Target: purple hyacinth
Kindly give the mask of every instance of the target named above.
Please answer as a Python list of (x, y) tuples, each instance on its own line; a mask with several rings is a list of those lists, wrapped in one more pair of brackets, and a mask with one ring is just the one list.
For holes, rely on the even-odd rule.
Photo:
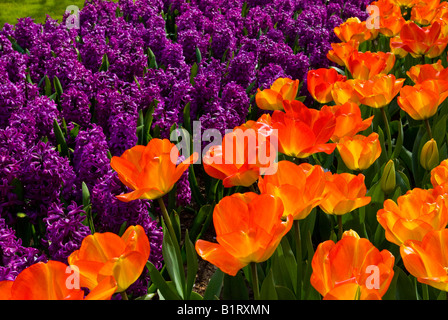
[(26, 214), (30, 217), (31, 221), (35, 221), (38, 217), (42, 217), (46, 216), (49, 205), (63, 197), (68, 200), (71, 195), (75, 180), (75, 174), (67, 158), (60, 156), (59, 152), (48, 142), (46, 143), (39, 141), (36, 145), (30, 148), (28, 157), (24, 161), (22, 169), (22, 180), (24, 191), (24, 196), (27, 200), (26, 205), (24, 209)]
[(158, 268), (160, 268), (163, 260), (161, 248), (163, 234), (161, 228), (157, 226), (157, 222), (150, 217), (149, 210), (151, 203), (149, 200), (136, 200), (129, 202), (123, 202), (117, 199), (115, 196), (130, 191), (120, 181), (116, 172), (111, 171), (103, 177), (100, 182), (96, 184), (91, 192), (92, 212), (96, 217), (95, 224), (95, 229), (99, 232), (109, 231), (118, 234), (124, 222), (127, 226), (140, 224), (145, 230), (150, 242), (151, 247), (151, 251), (149, 260)]
[(21, 271), (35, 263), (40, 262), (46, 262), (47, 258), (44, 254), (40, 253), (38, 249), (30, 247), (24, 247), (20, 238), (17, 238), (15, 231), (6, 224), (5, 219), (0, 218), (0, 281), (7, 280), (13, 281)]
[(50, 259), (67, 263), (68, 256), (74, 251), (79, 249), (83, 239), (91, 233), (89, 227), (83, 224), (87, 214), (82, 210), (82, 206), (78, 206), (74, 201), (65, 209), (61, 203), (52, 203), (48, 209), (48, 215), (43, 219), (46, 225), (46, 233), (43, 242), (44, 246), (47, 248)]
[(91, 120), (90, 106), (90, 102), (88, 96), (85, 92), (78, 89), (74, 87), (70, 87), (63, 92), (61, 96), (61, 101), (62, 117), (65, 119), (66, 123), (74, 122), (83, 127), (87, 127)]
[(94, 186), (103, 176), (107, 174), (110, 168), (110, 162), (107, 154), (108, 148), (106, 138), (101, 127), (95, 124), (91, 124), (90, 128), (79, 131), (79, 132), (75, 140), (75, 145), (73, 155), (73, 168), (76, 175), (76, 188), (79, 200), (80, 198), (82, 181), (91, 190)]

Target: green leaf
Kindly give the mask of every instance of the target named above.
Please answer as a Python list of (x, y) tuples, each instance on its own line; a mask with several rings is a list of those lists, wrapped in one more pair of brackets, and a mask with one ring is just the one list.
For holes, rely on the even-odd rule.
[(260, 292), (260, 299), (265, 300), (278, 300), (278, 296), (276, 291), (275, 286), (274, 278), (272, 273), (272, 269), (270, 269), (262, 284)]
[(69, 156), (68, 147), (65, 138), (61, 129), (57, 121), (57, 119), (54, 119), (53, 123), (54, 131), (57, 143), (60, 147), (60, 152), (62, 156), (64, 156), (68, 157)]
[(170, 233), (167, 228), (162, 218), (162, 226), (164, 235), (162, 245), (162, 253), (166, 267), (172, 281), (174, 282), (177, 292), (182, 299), (186, 298), (185, 292), (186, 288), (185, 276), (184, 272), (183, 261), (179, 245), (176, 239), (173, 240)]
[(225, 275), (218, 267), (215, 272), (210, 279), (209, 283), (204, 293), (204, 295), (203, 299), (206, 300), (219, 299), (223, 285), (224, 275)]
[(148, 68), (153, 69), (157, 69), (158, 67), (157, 63), (156, 58), (152, 50), (148, 47), (147, 51), (148, 63)]
[(296, 296), (295, 295), (289, 288), (282, 286), (280, 286), (276, 285), (275, 288), (278, 298), (278, 300), (296, 300)]
[(47, 75), (44, 76), (45, 88), (45, 95), (49, 97), (52, 93), (52, 87), (51, 82)]
[(222, 292), (224, 300), (248, 300), (249, 296), (248, 289), (241, 271), (234, 276), (231, 276), (227, 274), (224, 275), (223, 286)]
[(103, 56), (102, 61), (102, 63), (99, 69), (100, 73), (102, 71), (108, 71), (109, 67), (109, 62), (106, 52)]
[(190, 239), (188, 232), (188, 230), (186, 230), (185, 241), (185, 245), (187, 265), (187, 276), (186, 289), (187, 297), (191, 295), (193, 287), (196, 277), (198, 269), (198, 259), (196, 251), (194, 246)]
[(196, 77), (198, 70), (198, 66), (196, 62), (192, 65), (191, 69), (190, 78), (190, 82), (193, 87), (195, 84), (194, 78)]
[(392, 159), (394, 159), (398, 158), (401, 152), (403, 144), (403, 139), (404, 135), (403, 130), (403, 126), (400, 119), (397, 121), (397, 128), (398, 134), (397, 138), (393, 152)]
[(53, 79), (53, 83), (56, 93), (58, 97), (62, 97), (61, 96), (63, 92), (62, 86), (60, 82), (60, 81), (56, 75)]
[(197, 63), (200, 64), (202, 60), (202, 55), (198, 47), (196, 45), (195, 54), (196, 52)]
[(180, 296), (173, 290), (170, 287), (163, 277), (154, 265), (149, 261), (145, 264), (149, 272), (151, 280), (157, 287), (159, 291), (162, 295), (164, 299), (169, 300), (181, 300)]
[(200, 208), (193, 221), (190, 230), (189, 236), (191, 241), (195, 242), (198, 238), (199, 232), (201, 227), (202, 227), (208, 216), (212, 214), (213, 210), (213, 206), (210, 204), (206, 204)]

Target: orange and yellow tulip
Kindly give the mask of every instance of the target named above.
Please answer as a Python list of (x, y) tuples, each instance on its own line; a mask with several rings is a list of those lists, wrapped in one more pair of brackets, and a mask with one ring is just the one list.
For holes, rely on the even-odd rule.
[(279, 152), (293, 157), (304, 158), (314, 153), (323, 152), (330, 154), (334, 151), (336, 145), (332, 143), (328, 143), (334, 132), (336, 122), (334, 114), (330, 110), (328, 106), (323, 106), (321, 110), (311, 109), (305, 106), (302, 102), (296, 100), (294, 101), (285, 101), (284, 106), (285, 112), (279, 111), (274, 111), (272, 118), (272, 128), (277, 131)]
[(391, 38), (390, 44), (391, 50), (400, 49), (404, 50), (409, 53), (414, 57), (419, 57), (423, 55), (429, 58), (434, 58), (439, 56), (445, 49), (448, 43), (448, 36), (443, 33), (441, 24), (437, 21), (426, 27), (421, 27), (411, 21), (407, 21), (403, 26), (398, 37)]
[(405, 7), (410, 8), (414, 6), (418, 0), (393, 0), (395, 4), (401, 7)]
[(399, 196), (396, 203), (390, 199), (385, 200), (383, 207), (377, 213), (377, 219), (380, 224), (385, 230), (386, 239), (390, 242), (400, 245), (409, 239), (421, 241), (426, 233), (432, 230), (439, 230), (445, 228), (448, 223), (448, 216), (447, 201), (444, 196), (437, 195), (432, 190), (428, 190), (417, 188), (407, 191), (405, 195)]
[(448, 96), (448, 81), (442, 80), (426, 80), (416, 84), (413, 86), (405, 86), (400, 90), (400, 94), (397, 98), (398, 106), (416, 120), (424, 120), (434, 116), (437, 111), (439, 106)]
[(273, 196), (266, 194), (259, 195), (252, 192), (242, 194), (237, 193), (225, 197), (215, 206), (213, 214), (213, 221), (217, 237), (217, 243), (213, 243), (203, 240), (198, 240), (195, 245), (196, 251), (201, 258), (215, 265), (225, 273), (235, 276), (239, 270), (252, 262), (256, 263), (265, 261), (270, 258), (283, 237), (291, 228), (293, 220), (290, 214), (284, 222), (282, 219), (284, 208), (281, 200)]
[(337, 81), (345, 81), (346, 77), (340, 74), (333, 68), (320, 68), (315, 70), (310, 70), (307, 75), (307, 87), (309, 92), (315, 100), (321, 103), (327, 103), (333, 100), (331, 92), (333, 87), (333, 84)]
[(223, 181), (224, 187), (241, 186), (249, 187), (257, 180), (260, 174), (263, 174), (270, 169), (276, 157), (278, 146), (271, 144), (271, 139), (272, 129), (270, 125), (271, 120), (269, 115), (264, 115), (257, 121), (249, 121), (230, 132), (225, 135), (220, 145), (215, 145), (209, 148), (203, 158), (203, 164), (205, 172), (210, 176)]
[(80, 281), (82, 287), (93, 288), (97, 286), (104, 278), (113, 276), (117, 283), (117, 287), (116, 292), (124, 292), (130, 285), (136, 281), (141, 274), (149, 257), (150, 251), (150, 244), (144, 229), (139, 225), (128, 227), (121, 237), (111, 232), (99, 233), (98, 232), (88, 236), (83, 239), (80, 249), (73, 252), (68, 258), (69, 264), (78, 268), (80, 273)]
[(373, 108), (381, 108), (387, 106), (395, 97), (400, 91), (404, 83), (405, 79), (397, 79), (393, 74), (383, 75), (385, 74), (380, 74), (368, 80), (358, 81), (354, 83), (354, 87), (359, 95), (361, 104), (369, 106)]
[(366, 177), (361, 173), (357, 175), (346, 173), (336, 174), (338, 173), (325, 172), (326, 183), (325, 190), (326, 197), (321, 202), (319, 206), (326, 214), (342, 215), (348, 213), (360, 207), (362, 207), (370, 203), (372, 197), (366, 196), (367, 189), (364, 181)]
[(349, 79), (345, 81), (338, 81), (334, 83), (331, 93), (334, 101), (336, 105), (342, 105), (348, 103), (360, 104), (361, 98), (360, 94), (355, 90), (356, 83), (362, 81), (355, 79)]
[(430, 175), (430, 180), (435, 192), (440, 195), (447, 194), (448, 192), (448, 159), (444, 159), (441, 163), (431, 170)]
[(265, 110), (283, 110), (283, 100), (294, 100), (297, 94), (299, 86), (299, 80), (294, 80), (287, 78), (277, 78), (274, 82), (271, 87), (262, 90), (258, 89), (255, 98), (256, 103), (259, 108)]
[(379, 10), (380, 21), (380, 27), (379, 32), (387, 37), (391, 37), (396, 36), (400, 32), (403, 25), (406, 21), (402, 16), (400, 7), (395, 3), (391, 0), (379, 0), (371, 3), (371, 5), (377, 6)]
[[(324, 300), (349, 300), (360, 299), (365, 300), (369, 299), (380, 300), (388, 289), (392, 280), (394, 273), (393, 269), (395, 258), (388, 250), (379, 251), (368, 239), (362, 238), (354, 231), (350, 230), (343, 233), (341, 240), (335, 243), (330, 239), (319, 244), (316, 250), (311, 263), (313, 271), (310, 280), (313, 287), (323, 296)], [(373, 272), (378, 272), (374, 276)]]
[(437, 63), (429, 64), (416, 65), (411, 67), (406, 73), (409, 77), (414, 83), (419, 83), (423, 82), (427, 80), (441, 80), (448, 81), (448, 68), (444, 68), (440, 60), (438, 60)]
[(420, 25), (427, 25), (431, 24), (437, 13), (437, 9), (440, 4), (440, 0), (428, 0), (422, 1), (417, 0), (411, 11), (411, 15), (410, 19), (416, 23)]
[(0, 281), (0, 300), (97, 300), (110, 300), (117, 287), (115, 279), (111, 276), (105, 277), (94, 287), (92, 287), (90, 292), (86, 297), (83, 290), (75, 282), (77, 275), (74, 275), (75, 269), (71, 269), (64, 263), (50, 260), (46, 263), (40, 262), (34, 264), (20, 272), (14, 281)]
[(374, 76), (380, 74), (387, 74), (391, 70), (394, 65), (395, 61), (395, 55), (389, 52), (371, 52), (369, 51), (365, 52), (361, 52), (355, 51), (347, 60), (347, 67), (354, 79), (366, 80), (370, 79)]
[(196, 152), (178, 165), (175, 165), (179, 155), (177, 147), (167, 139), (160, 139), (154, 138), (145, 146), (138, 145), (127, 150), (119, 157), (115, 156), (111, 159), (111, 167), (116, 171), (121, 182), (134, 191), (128, 193), (116, 196), (120, 201), (127, 202), (138, 199), (157, 199), (170, 192), (185, 170), (187, 170), (190, 164), (196, 162), (198, 156)]
[(361, 115), (361, 111), (358, 104), (347, 102), (346, 104), (340, 105), (331, 106), (330, 108), (336, 119), (336, 125), (335, 130), (331, 139), (334, 142), (338, 142), (342, 138), (346, 136), (350, 137), (356, 135), (358, 132), (366, 130), (371, 124), (374, 116), (372, 116), (364, 120)]
[(415, 240), (407, 240), (400, 247), (400, 253), (405, 267), (409, 273), (416, 277), (419, 282), (426, 284), (443, 291), (448, 291), (448, 276), (447, 272), (448, 268), (448, 256), (446, 248), (448, 247), (448, 229), (443, 229), (439, 230), (434, 230), (427, 232), (421, 241)]
[(359, 46), (359, 42), (355, 40), (351, 40), (347, 42), (331, 43), (332, 50), (331, 50), (327, 53), (327, 57), (329, 60), (334, 62), (343, 67), (347, 65), (347, 61), (348, 59), (353, 53), (358, 51)]
[(280, 161), (277, 165), (277, 169), (275, 174), (263, 176), (259, 178), (258, 185), (259, 189), (262, 194), (270, 194), (281, 199), (284, 206), (284, 210), (283, 217), (285, 218), (291, 214), (294, 220), (300, 220), (306, 218), (311, 212), (311, 210), (319, 204), (324, 195), (325, 183), (324, 171), (321, 166), (304, 163), (297, 165), (289, 161)]
[(344, 22), (340, 25), (334, 28), (334, 32), (337, 37), (343, 42), (347, 42), (351, 40), (355, 40), (361, 43), (368, 40), (372, 40), (376, 38), (378, 34), (378, 30), (374, 29), (369, 29), (366, 25), (366, 21), (362, 21), (356, 17), (351, 17)]
[(351, 137), (347, 136), (338, 141), (337, 148), (343, 161), (348, 168), (355, 171), (359, 170), (360, 171), (368, 168), (378, 159), (381, 154), (381, 147), (379, 139), (379, 136), (375, 131), (368, 136), (358, 135)]

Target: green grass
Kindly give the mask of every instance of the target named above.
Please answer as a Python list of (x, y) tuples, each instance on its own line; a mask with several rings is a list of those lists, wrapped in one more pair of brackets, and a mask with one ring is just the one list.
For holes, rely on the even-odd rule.
[(37, 23), (41, 23), (45, 21), (47, 15), (51, 16), (54, 19), (61, 21), (66, 8), (70, 5), (76, 5), (81, 9), (84, 4), (84, 0), (0, 0), (0, 28), (6, 23), (13, 24), (17, 23), (17, 19), (23, 17), (33, 17)]

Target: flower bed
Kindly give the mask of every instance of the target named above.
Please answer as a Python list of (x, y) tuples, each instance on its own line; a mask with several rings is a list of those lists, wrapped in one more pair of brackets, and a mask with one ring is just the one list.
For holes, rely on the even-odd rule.
[[(446, 199), (447, 168), (446, 101), (448, 90), (446, 46), (448, 39), (447, 2), (335, 1), (327, 4), (320, 1), (110, 1), (88, 0), (79, 12), (79, 27), (68, 29), (68, 14), (62, 23), (49, 18), (41, 25), (27, 17), (13, 25), (6, 24), (0, 32), (0, 229), (0, 298), (27, 299), (61, 298), (92, 299), (437, 299), (446, 298), (446, 252), (448, 215)], [(59, 280), (43, 294), (28, 279), (54, 278)], [(211, 277), (197, 279), (198, 263), (214, 272)], [(169, 140), (177, 132), (185, 133), (176, 150)], [(235, 157), (231, 163), (215, 161), (230, 150)], [(274, 161), (259, 158), (261, 149), (279, 157)], [(223, 138), (210, 148), (208, 133)], [(67, 287), (66, 278), (73, 270), (74, 287)], [(255, 157), (244, 140), (254, 141)], [(197, 147), (191, 156), (182, 147)], [(370, 4), (374, 5), (370, 17), (365, 8)]]

